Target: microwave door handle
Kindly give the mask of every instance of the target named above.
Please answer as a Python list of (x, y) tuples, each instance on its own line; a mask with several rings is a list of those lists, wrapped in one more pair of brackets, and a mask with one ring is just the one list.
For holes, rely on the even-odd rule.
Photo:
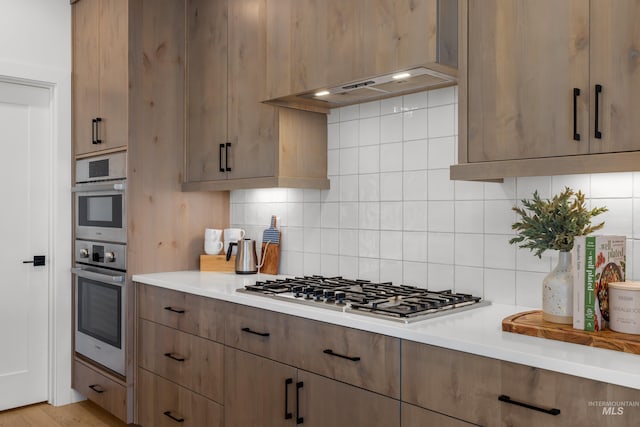
[(80, 184), (72, 187), (71, 192), (83, 192), (106, 191), (126, 191), (126, 183), (122, 182), (118, 183), (112, 183), (104, 184), (106, 183), (96, 184)]
[(109, 282), (122, 283), (124, 280), (124, 275), (119, 274), (117, 275), (112, 275), (94, 272), (92, 271), (88, 271), (82, 268), (72, 268), (70, 271), (80, 277), (96, 280), (104, 282)]

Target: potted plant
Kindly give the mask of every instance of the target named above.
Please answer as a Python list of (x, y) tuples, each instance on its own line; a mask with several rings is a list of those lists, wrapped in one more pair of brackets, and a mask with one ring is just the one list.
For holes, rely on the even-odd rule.
[(573, 282), (571, 260), (571, 250), (573, 246), (575, 236), (587, 235), (604, 227), (604, 222), (594, 226), (590, 225), (592, 218), (608, 210), (605, 206), (589, 209), (585, 208), (585, 195), (580, 191), (575, 192), (567, 186), (562, 192), (546, 200), (541, 199), (537, 191), (533, 192), (533, 198), (529, 200), (525, 199), (521, 201), (522, 207), (515, 206), (511, 208), (519, 215), (520, 219), (512, 225), (512, 229), (517, 231), (518, 236), (510, 239), (509, 244), (517, 244), (522, 248), (527, 248), (540, 258), (543, 252), (547, 250), (559, 250), (558, 264), (545, 278), (543, 282), (543, 319), (551, 322), (571, 324), (573, 311)]

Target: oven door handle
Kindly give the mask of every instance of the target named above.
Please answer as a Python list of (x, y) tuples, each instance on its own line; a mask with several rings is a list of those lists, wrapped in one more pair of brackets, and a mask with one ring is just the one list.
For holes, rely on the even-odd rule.
[(84, 192), (107, 191), (126, 191), (126, 183), (122, 182), (117, 183), (113, 183), (85, 184), (80, 184), (72, 187), (71, 192)]
[(80, 277), (91, 279), (104, 282), (123, 283), (125, 275), (121, 274), (111, 274), (99, 273), (87, 270), (80, 267), (72, 268), (70, 271)]

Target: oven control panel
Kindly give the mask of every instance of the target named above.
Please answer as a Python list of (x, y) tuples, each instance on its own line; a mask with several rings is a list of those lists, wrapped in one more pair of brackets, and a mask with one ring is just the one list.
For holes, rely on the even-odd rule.
[(75, 261), (79, 263), (98, 266), (106, 267), (119, 270), (126, 271), (126, 245), (122, 244), (112, 243), (97, 242), (82, 240), (76, 240), (75, 245)]

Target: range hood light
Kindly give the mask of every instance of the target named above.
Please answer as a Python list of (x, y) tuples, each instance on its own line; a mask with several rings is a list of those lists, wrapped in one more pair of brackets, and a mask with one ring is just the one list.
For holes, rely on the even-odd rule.
[(392, 76), (393, 79), (397, 80), (404, 79), (410, 77), (411, 77), (410, 73), (406, 72), (402, 73), (400, 73)]
[(326, 90), (321, 91), (317, 92), (316, 91), (315, 96), (322, 97), (320, 96), (325, 96), (330, 94), (330, 92)]

